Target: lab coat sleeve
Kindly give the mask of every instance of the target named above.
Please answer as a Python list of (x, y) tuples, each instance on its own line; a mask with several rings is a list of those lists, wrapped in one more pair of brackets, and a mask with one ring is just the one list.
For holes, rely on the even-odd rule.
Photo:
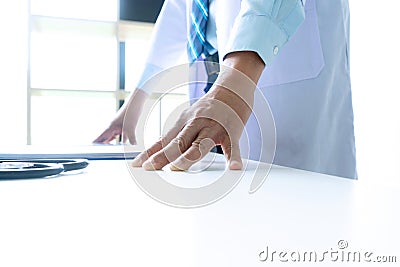
[(144, 85), (151, 77), (160, 72), (177, 64), (179, 59), (186, 53), (186, 35), (187, 31), (186, 16), (186, 0), (166, 0), (162, 8), (155, 24), (150, 42), (150, 49), (139, 80), (136, 87), (150, 94), (152, 88)]
[(305, 0), (242, 0), (240, 11), (235, 20), (227, 45), (225, 55), (232, 52), (239, 51), (252, 51), (257, 52), (267, 66), (271, 64), (273, 60), (279, 52), (279, 50), (283, 47), (305, 19), (305, 15), (304, 8)]

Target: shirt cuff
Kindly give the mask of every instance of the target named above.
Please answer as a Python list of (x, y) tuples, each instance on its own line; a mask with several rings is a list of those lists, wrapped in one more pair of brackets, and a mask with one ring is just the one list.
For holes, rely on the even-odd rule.
[(253, 51), (257, 53), (268, 67), (270, 65), (281, 49), (287, 42), (304, 20), (305, 17), (303, 8), (294, 8), (287, 18), (282, 22), (278, 22), (269, 16), (268, 15), (250, 14), (242, 15), (237, 18), (233, 27), (230, 38), (228, 42), (226, 52), (223, 58), (229, 53), (239, 51)]

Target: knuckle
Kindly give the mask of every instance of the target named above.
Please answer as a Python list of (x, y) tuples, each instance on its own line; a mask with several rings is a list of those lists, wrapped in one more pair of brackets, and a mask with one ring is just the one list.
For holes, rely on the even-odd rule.
[(192, 147), (196, 149), (194, 150), (197, 151), (201, 153), (206, 152), (206, 151), (211, 149), (215, 144), (215, 143), (212, 139), (208, 138), (201, 139), (199, 138), (192, 143)]
[(196, 139), (192, 142), (192, 147), (197, 148), (199, 148), (200, 147), (201, 139), (198, 138)]
[(188, 144), (187, 138), (185, 136), (181, 135), (182, 136), (175, 137), (172, 142), (176, 144), (180, 151), (186, 150), (184, 149), (187, 148)]
[(164, 136), (160, 138), (155, 144), (156, 147), (163, 148), (169, 143), (167, 138)]

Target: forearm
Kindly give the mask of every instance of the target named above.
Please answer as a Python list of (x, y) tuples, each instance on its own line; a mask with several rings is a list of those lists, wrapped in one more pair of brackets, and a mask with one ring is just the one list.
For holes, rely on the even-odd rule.
[(143, 106), (149, 95), (144, 91), (139, 89), (135, 89), (129, 96), (125, 101), (124, 105), (122, 106), (118, 112), (117, 116), (122, 118), (123, 119), (124, 116), (129, 116), (131, 120), (132, 119), (136, 121), (137, 121), (141, 113)]

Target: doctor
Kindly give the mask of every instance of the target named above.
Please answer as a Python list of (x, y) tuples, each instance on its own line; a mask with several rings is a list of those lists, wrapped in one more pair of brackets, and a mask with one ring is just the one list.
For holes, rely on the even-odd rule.
[[(258, 99), (254, 99), (254, 82), (269, 102), (276, 126), (276, 143), (275, 164), (350, 178), (357, 179), (349, 64), (349, 9), (347, 0), (336, 1), (320, 0), (210, 0), (207, 7), (203, 0), (194, 0), (197, 7), (193, 8), (191, 0), (166, 0), (156, 23), (147, 62), (137, 88), (126, 102), (110, 125), (94, 142), (108, 143), (117, 135), (121, 134), (132, 143), (136, 142), (134, 131), (143, 103), (150, 92), (142, 90), (144, 82), (157, 73), (174, 66), (182, 53), (188, 53), (190, 63), (194, 55), (200, 57), (218, 52), (221, 69), (217, 81), (204, 96), (203, 90), (192, 89), (191, 97), (201, 98), (181, 115), (173, 129), (135, 159), (133, 164), (149, 170), (160, 169), (170, 162), (174, 170), (187, 169), (215, 144), (221, 144), (228, 161), (230, 169), (242, 169), (239, 140), (245, 123), (251, 142), (251, 151), (259, 154), (260, 141), (255, 126), (256, 122), (251, 112), (251, 106), (257, 106)], [(200, 7), (205, 14), (206, 26), (204, 37), (207, 45), (198, 53), (190, 41), (193, 29), (193, 10)], [(230, 112), (222, 111), (224, 104), (237, 114), (224, 118), (224, 127), (210, 119)], [(234, 69), (249, 77), (248, 81), (228, 90), (224, 85), (234, 84), (237, 78)], [(123, 116), (127, 117), (124, 129), (131, 129), (122, 132)]]

